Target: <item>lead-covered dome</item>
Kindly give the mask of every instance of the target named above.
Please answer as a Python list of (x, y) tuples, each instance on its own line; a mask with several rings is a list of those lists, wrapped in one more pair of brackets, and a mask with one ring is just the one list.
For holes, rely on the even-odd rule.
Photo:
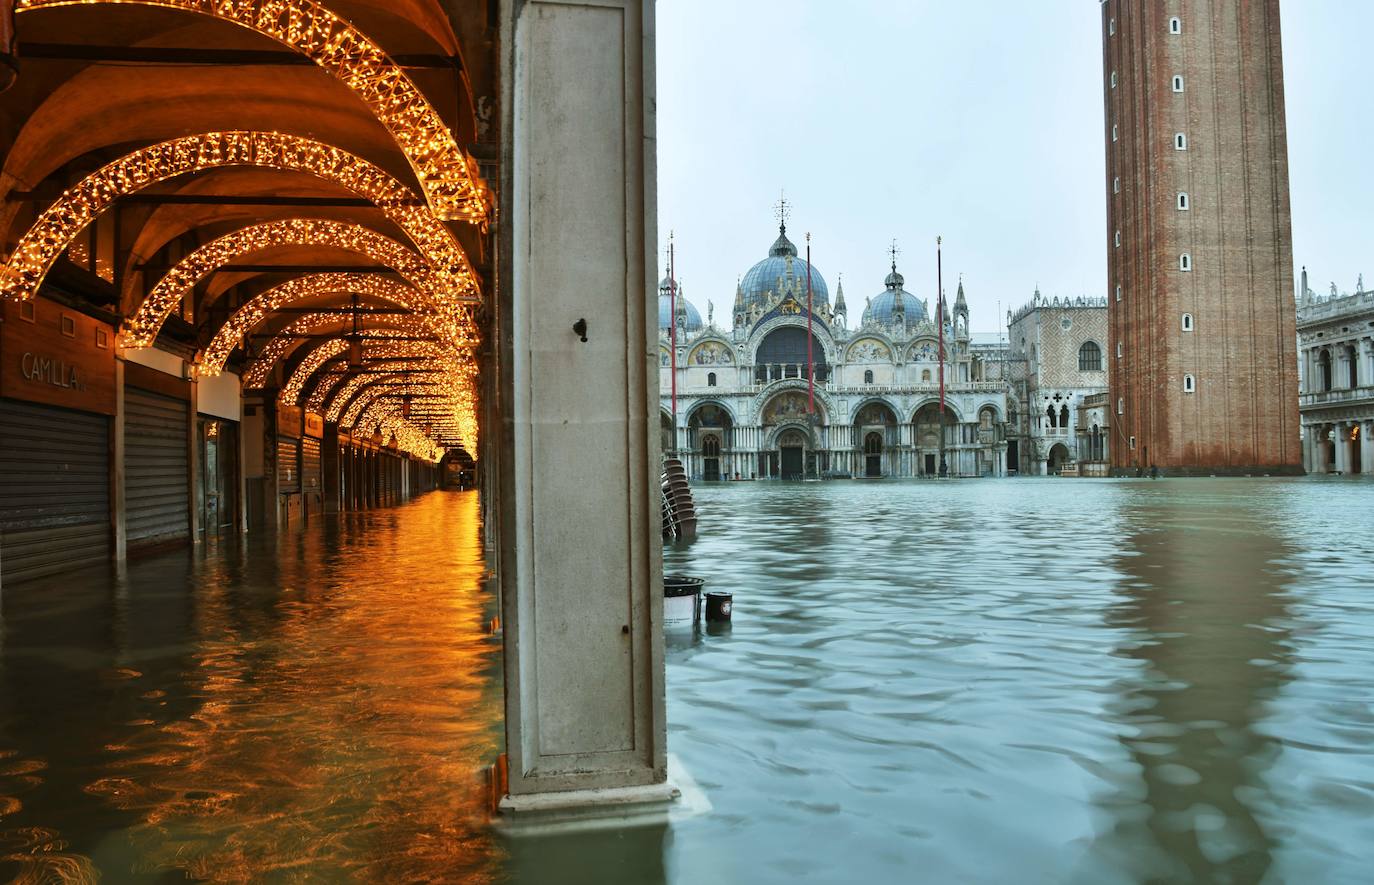
[(885, 279), (885, 289), (871, 300), (864, 314), (863, 321), (886, 325), (893, 323), (899, 297), (906, 323), (911, 323), (928, 320), (927, 304), (923, 301), (904, 289), (904, 277), (896, 270), (895, 263)]
[[(757, 305), (761, 311), (766, 311), (772, 301), (786, 292), (793, 294), (804, 305), (807, 289), (807, 262), (798, 256), (798, 249), (786, 236), (785, 226), (781, 226), (779, 236), (770, 249), (768, 257), (754, 265), (745, 275), (739, 285), (745, 311)], [(815, 313), (827, 311), (829, 304), (828, 287), (823, 277), (815, 266), (811, 264), (811, 295)]]
[[(660, 283), (658, 305), (658, 315), (659, 329), (665, 331), (670, 330), (672, 325), (671, 318), (673, 300), (671, 294), (671, 280), (666, 276)], [(677, 306), (680, 313), (685, 313), (685, 329), (689, 332), (697, 332), (703, 328), (702, 318), (698, 310), (683, 296), (683, 288), (680, 281), (677, 285)]]

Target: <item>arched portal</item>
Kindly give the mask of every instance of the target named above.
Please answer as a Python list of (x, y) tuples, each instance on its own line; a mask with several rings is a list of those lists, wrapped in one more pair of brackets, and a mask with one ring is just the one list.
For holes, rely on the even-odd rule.
[(690, 466), (704, 480), (719, 480), (728, 473), (730, 468), (722, 462), (722, 457), (728, 457), (734, 447), (734, 424), (728, 410), (716, 403), (707, 402), (694, 407), (688, 418), (689, 447), (694, 455), (701, 458), (701, 463)]
[(939, 402), (928, 402), (918, 409), (913, 418), (913, 440), (915, 448), (919, 475), (928, 477), (948, 475), (949, 470), (949, 452), (957, 443), (958, 415), (947, 404), (943, 412), (943, 421)]
[(779, 471), (779, 478), (786, 480), (799, 480), (804, 478), (808, 445), (808, 435), (804, 429), (796, 427), (790, 427), (783, 430), (777, 437), (777, 444)]
[(895, 411), (889, 404), (879, 401), (864, 403), (857, 411), (853, 423), (853, 445), (863, 450), (862, 476), (876, 477), (901, 473), (897, 463), (899, 436), (898, 420)]
[[(818, 476), (830, 469), (829, 454), (818, 441), (823, 438), (823, 427), (827, 424), (825, 407), (820, 396), (815, 396), (814, 405), (805, 388), (794, 387), (780, 391), (769, 399), (760, 411), (765, 444), (759, 455), (758, 475), (774, 478), (801, 478), (805, 475)], [(784, 471), (783, 458), (789, 459)]]
[(882, 456), (884, 445), (883, 433), (875, 431), (869, 431), (864, 438), (865, 468), (865, 477), (878, 477), (882, 475)]
[(1059, 475), (1062, 469), (1070, 460), (1070, 454), (1068, 449), (1063, 443), (1056, 443), (1050, 450), (1047, 460), (1047, 473), (1050, 475)]

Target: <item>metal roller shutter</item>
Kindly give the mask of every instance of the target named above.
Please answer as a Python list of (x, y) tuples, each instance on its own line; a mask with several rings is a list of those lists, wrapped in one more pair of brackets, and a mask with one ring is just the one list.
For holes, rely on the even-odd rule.
[(307, 516), (321, 513), (323, 508), (321, 444), (320, 440), (312, 437), (306, 437), (301, 440), (301, 482)]
[(109, 503), (109, 419), (102, 416), (0, 398), (0, 573), (7, 584), (108, 562), (111, 554)]
[(188, 449), (189, 407), (185, 401), (135, 388), (125, 388), (125, 478), (126, 536), (129, 549), (189, 541), (189, 453)]
[(277, 458), (278, 490), (279, 494), (295, 494), (300, 492), (299, 447), (297, 439), (279, 437), (277, 441)]

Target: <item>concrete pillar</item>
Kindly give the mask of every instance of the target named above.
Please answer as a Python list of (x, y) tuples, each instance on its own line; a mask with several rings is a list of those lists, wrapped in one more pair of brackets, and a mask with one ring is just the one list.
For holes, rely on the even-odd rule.
[[(655, 135), (654, 108), (654, 5), (640, 0), (502, 0), (503, 162), (500, 262), (509, 270), (498, 303), (509, 332), (498, 342), (506, 370), (499, 399), (501, 444), (505, 449), (499, 484), (501, 578), (505, 627), (506, 761), (501, 812), (515, 818), (600, 805), (616, 816), (670, 802), (675, 791), (667, 785), (659, 493), (651, 479), (658, 473)], [(586, 320), (586, 343), (572, 331), (578, 320)]]
[(1336, 471), (1341, 474), (1350, 473), (1351, 447), (1349, 439), (1350, 426), (1342, 422), (1335, 425), (1335, 453)]

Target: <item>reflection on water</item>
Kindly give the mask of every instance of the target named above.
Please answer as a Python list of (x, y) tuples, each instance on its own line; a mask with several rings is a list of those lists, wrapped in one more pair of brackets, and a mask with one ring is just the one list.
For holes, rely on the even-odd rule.
[(227, 550), (165, 556), (132, 565), (126, 575), (4, 590), (0, 679), (0, 874), (21, 881), (322, 880), (570, 883), (1017, 882), (1367, 882), (1374, 863), (1374, 522), (1368, 482), (1010, 480), (936, 483), (727, 484), (700, 488), (701, 538), (665, 554), (667, 566), (735, 592), (734, 623), (667, 636), (670, 746), (708, 795), (714, 811), (661, 828), (503, 842), (484, 827), (480, 770), (499, 750), (501, 708), (497, 642), (484, 634), (493, 602), (483, 587), (474, 498), (435, 493), (410, 504)]
[(5, 591), (1, 740), (12, 755), (0, 763), (4, 815), (0, 843), (10, 875), (28, 880), (157, 877), (173, 871), (217, 881), (306, 878), (411, 881), (445, 875), (483, 882), (496, 878), (502, 854), (481, 825), (482, 782), (476, 773), (496, 753), (499, 682), (493, 678), (498, 646), (481, 632), (491, 602), (479, 585), (483, 567), (476, 535), (477, 503), (471, 495), (432, 495), (395, 510), (345, 517), (336, 525), (205, 557), (181, 554), (134, 564), (113, 591), (100, 581), (69, 581)]

